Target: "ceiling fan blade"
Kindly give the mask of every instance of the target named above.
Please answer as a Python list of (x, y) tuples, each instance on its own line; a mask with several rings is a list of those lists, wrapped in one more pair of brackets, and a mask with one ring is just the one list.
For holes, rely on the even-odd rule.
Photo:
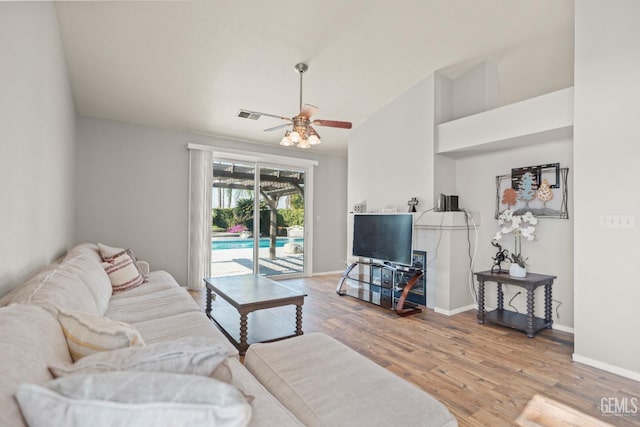
[(284, 120), (291, 121), (291, 119), (287, 117), (260, 112), (256, 111), (248, 110), (243, 110), (245, 111), (252, 114), (256, 114), (264, 116), (276, 118)]
[(351, 129), (352, 127), (352, 123), (350, 122), (339, 121), (327, 120), (314, 120), (312, 123), (315, 125), (319, 126), (334, 127), (338, 128)]
[(310, 104), (305, 104), (302, 108), (299, 114), (299, 116), (303, 116), (307, 118), (308, 119), (309, 118), (319, 110), (318, 107), (314, 106)]
[(274, 131), (285, 127), (291, 126), (291, 123), (287, 123), (287, 124), (280, 125), (273, 127), (265, 129), (263, 130), (266, 132)]

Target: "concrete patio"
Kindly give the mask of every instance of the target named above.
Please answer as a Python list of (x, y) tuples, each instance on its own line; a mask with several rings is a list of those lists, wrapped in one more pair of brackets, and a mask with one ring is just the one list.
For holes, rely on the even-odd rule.
[[(248, 274), (253, 274), (253, 248), (244, 248), (240, 249), (222, 249), (212, 250), (211, 277), (217, 277)], [(259, 254), (260, 274), (271, 275), (293, 274), (302, 273), (304, 266), (304, 254), (291, 254), (285, 253), (284, 247), (276, 247), (276, 259), (269, 259), (269, 248), (259, 248)]]

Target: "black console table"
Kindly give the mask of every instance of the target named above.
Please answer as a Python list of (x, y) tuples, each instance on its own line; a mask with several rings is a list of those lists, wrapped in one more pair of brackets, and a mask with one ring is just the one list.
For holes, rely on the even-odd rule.
[[(552, 289), (553, 281), (557, 276), (529, 273), (523, 278), (512, 277), (506, 272), (493, 273), (489, 271), (475, 273), (479, 283), (478, 294), (478, 323), (483, 324), (487, 322), (509, 327), (526, 332), (528, 338), (533, 338), (536, 333), (543, 329), (552, 327)], [(508, 284), (523, 287), (527, 292), (527, 314), (516, 313), (508, 310), (504, 310), (504, 296), (501, 284)], [(497, 309), (485, 313), (485, 285), (487, 281), (497, 283)], [(534, 290), (540, 286), (545, 286), (545, 315), (544, 319), (534, 316)]]
[[(424, 272), (421, 268), (398, 267), (388, 264), (381, 264), (365, 262), (353, 262), (346, 270), (339, 280), (336, 291), (340, 296), (347, 295), (374, 304), (394, 310), (399, 316), (405, 316), (422, 312), (421, 306), (426, 306), (426, 292)], [(355, 267), (360, 265), (364, 266), (371, 273), (363, 275), (349, 276)], [(346, 282), (351, 282), (352, 286), (346, 286)]]

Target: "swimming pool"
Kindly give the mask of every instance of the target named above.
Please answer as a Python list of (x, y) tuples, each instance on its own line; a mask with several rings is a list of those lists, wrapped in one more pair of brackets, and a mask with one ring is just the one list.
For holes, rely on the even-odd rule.
[[(253, 248), (254, 238), (243, 239), (237, 238), (218, 238), (216, 239), (212, 239), (212, 250), (236, 249)], [(283, 247), (286, 243), (291, 242), (303, 245), (304, 239), (302, 238), (295, 238), (293, 239), (285, 237), (276, 237), (276, 247)], [(260, 238), (259, 243), (259, 248), (266, 248), (270, 247), (270, 238)]]

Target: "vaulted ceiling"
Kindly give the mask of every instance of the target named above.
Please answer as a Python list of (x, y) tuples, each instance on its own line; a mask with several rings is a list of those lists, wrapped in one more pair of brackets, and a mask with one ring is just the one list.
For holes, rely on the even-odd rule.
[[(291, 117), (298, 112), (298, 77), (293, 68), (298, 61), (308, 63), (309, 70), (304, 76), (304, 101), (321, 108), (314, 118), (350, 121), (356, 126), (411, 86), (434, 71), (459, 64), (462, 60), (483, 57), (499, 50), (553, 36), (570, 37), (573, 26), (573, 0), (326, 0), (322, 1), (280, 0), (212, 0), (208, 1), (122, 1), (56, 2), (56, 8), (77, 108), (81, 115), (202, 133), (266, 144), (278, 145), (283, 133), (262, 130), (282, 123), (278, 119), (263, 117), (256, 121), (236, 117), (241, 108)], [(324, 143), (311, 149), (322, 153), (345, 154), (349, 130), (318, 128)]]

